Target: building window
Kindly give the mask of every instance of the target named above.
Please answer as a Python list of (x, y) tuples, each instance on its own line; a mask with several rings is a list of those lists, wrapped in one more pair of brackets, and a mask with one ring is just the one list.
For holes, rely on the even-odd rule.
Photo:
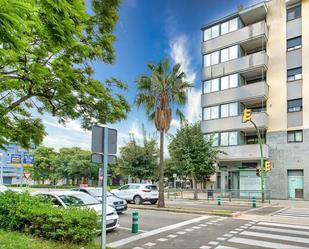
[(301, 36), (298, 37), (290, 39), (287, 40), (287, 50), (290, 51), (296, 49), (301, 48), (302, 42)]
[(208, 80), (204, 82), (203, 92), (204, 94), (207, 93), (218, 91), (219, 91), (219, 78), (215, 78), (217, 79)]
[(204, 41), (206, 41), (219, 36), (219, 25), (216, 25), (208, 29), (204, 30)]
[(236, 116), (238, 115), (238, 103), (236, 102), (234, 103), (224, 104), (220, 106), (221, 115), (219, 116), (222, 118)]
[(301, 17), (301, 5), (297, 5), (297, 6), (287, 9), (287, 21), (290, 21), (295, 19)]
[(238, 58), (238, 45), (237, 45), (221, 50), (221, 61), (220, 61), (221, 63), (227, 61), (237, 58)]
[(302, 67), (297, 67), (299, 68), (295, 68), (287, 70), (287, 81), (291, 81), (298, 80), (302, 79)]
[(219, 146), (219, 133), (214, 133), (212, 134), (204, 134), (204, 139), (206, 139), (206, 141), (210, 141), (208, 140), (212, 139), (212, 146)]
[(288, 143), (303, 142), (303, 131), (301, 130), (295, 130), (293, 131), (288, 131), (287, 135)]
[(218, 119), (219, 117), (219, 106), (211, 106), (213, 107), (208, 107), (204, 108), (204, 111), (203, 116), (204, 120)]
[(223, 35), (230, 32), (234, 31), (238, 29), (238, 18), (235, 18), (231, 20), (223, 23), (221, 25), (221, 35)]
[(302, 111), (302, 99), (300, 98), (301, 99), (288, 100), (287, 106), (289, 114), (291, 112), (297, 112)]
[(219, 62), (219, 51), (214, 52), (209, 54), (204, 55), (204, 67), (206, 67), (216, 64), (220, 63)]
[(237, 145), (238, 143), (238, 133), (236, 132), (223, 132), (221, 133), (220, 134), (220, 145), (222, 146), (226, 146)]
[(238, 85), (238, 74), (234, 74), (232, 75), (226, 76), (221, 78), (221, 90), (229, 89), (230, 88), (237, 87)]

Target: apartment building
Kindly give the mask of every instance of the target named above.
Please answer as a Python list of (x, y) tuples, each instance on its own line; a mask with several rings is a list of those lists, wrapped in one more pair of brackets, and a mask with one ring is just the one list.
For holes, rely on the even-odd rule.
[(219, 154), (215, 188), (219, 190), (235, 189), (244, 194), (246, 190), (261, 190), (260, 178), (256, 174), (256, 168), (259, 164), (260, 152), (256, 131), (251, 123), (242, 123), (242, 113), (245, 107), (253, 110), (252, 118), (261, 132), (262, 139), (263, 158), (271, 162), (273, 166), (272, 172), (267, 173), (266, 188), (271, 191), (271, 197), (282, 199), (297, 198), (309, 200), (309, 0), (270, 0), (252, 6), (210, 23), (202, 27), (202, 55), (203, 59), (202, 76), (203, 84), (201, 102), (203, 112), (201, 126), (206, 140), (212, 136), (214, 145), (219, 147), (224, 153)]

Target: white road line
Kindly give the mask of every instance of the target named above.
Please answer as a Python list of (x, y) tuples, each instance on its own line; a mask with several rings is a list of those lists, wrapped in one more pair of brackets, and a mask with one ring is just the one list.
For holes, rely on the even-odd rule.
[(247, 226), (240, 226), (240, 228), (245, 228), (245, 229), (249, 227)]
[(194, 226), (193, 225), (192, 229), (200, 229), (202, 227)]
[(277, 223), (263, 222), (259, 222), (258, 225), (263, 225), (270, 226), (281, 227), (294, 228), (298, 229), (309, 230), (309, 226), (295, 225), (285, 224), (281, 223)]
[(260, 247), (271, 248), (290, 249), (306, 249), (306, 247), (302, 247), (293, 245), (289, 245), (280, 243), (268, 242), (260, 240), (246, 239), (244, 238), (234, 237), (230, 239), (227, 241), (231, 242), (248, 245)]
[(135, 247), (132, 249), (144, 249), (141, 247)]
[(188, 233), (184, 231), (180, 231), (176, 233), (182, 235)]
[(203, 246), (200, 247), (200, 249), (210, 249), (212, 247), (208, 246), (203, 245)]
[(230, 234), (225, 234), (222, 236), (228, 237), (232, 237), (234, 235)]
[(142, 239), (161, 233), (178, 228), (184, 226), (194, 223), (201, 222), (199, 221), (205, 220), (210, 218), (210, 216), (203, 216), (188, 220), (178, 223), (174, 224), (164, 227), (156, 229), (143, 233), (139, 234), (126, 238), (113, 242), (107, 245), (113, 248), (114, 247), (119, 247), (132, 242)]
[(219, 221), (215, 220), (213, 221), (211, 222), (213, 223), (217, 223)]
[[(122, 227), (117, 227), (120, 229), (126, 230), (130, 230), (131, 232), (132, 228)], [(141, 232), (147, 232), (149, 231), (139, 229), (138, 231)]]
[(309, 232), (296, 230), (290, 229), (286, 229), (276, 228), (261, 226), (253, 226), (249, 229), (259, 230), (268, 231), (277, 232), (293, 234), (301, 235), (305, 235), (309, 236)]
[(214, 248), (217, 249), (236, 249), (238, 248), (226, 246), (220, 245)]
[(229, 233), (233, 234), (237, 234), (239, 232), (237, 231), (230, 231)]
[(243, 231), (245, 229), (237, 228), (234, 230), (239, 231)]
[(211, 241), (209, 242), (208, 243), (208, 244), (213, 245), (218, 245), (220, 243), (216, 241)]
[(157, 241), (164, 242), (168, 240), (169, 239), (164, 238), (160, 238), (158, 239), (157, 240)]
[(194, 231), (194, 229), (185, 229), (185, 231), (190, 232)]
[(208, 225), (202, 224), (201, 224), (198, 226), (205, 227)]
[(143, 245), (148, 246), (150, 247), (156, 245), (156, 243), (149, 242)]
[(224, 241), (228, 238), (220, 237), (219, 237), (215, 240)]
[(167, 237), (172, 238), (174, 238), (178, 236), (179, 235), (170, 234), (172, 235), (168, 235)]
[(239, 234), (244, 235), (259, 237), (265, 238), (276, 239), (286, 241), (296, 242), (303, 243), (308, 243), (309, 245), (309, 239), (307, 239), (299, 237), (288, 236), (284, 235), (280, 235), (265, 233), (253, 232), (245, 231)]

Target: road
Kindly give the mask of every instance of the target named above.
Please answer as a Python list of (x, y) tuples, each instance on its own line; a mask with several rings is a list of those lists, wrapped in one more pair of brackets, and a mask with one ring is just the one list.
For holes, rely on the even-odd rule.
[(120, 228), (113, 232), (107, 234), (108, 242), (111, 247), (123, 249), (127, 248), (138, 249), (155, 249), (159, 248), (174, 249), (208, 249), (212, 248), (219, 249), (234, 249), (238, 248), (242, 249), (253, 248), (309, 248), (309, 226), (286, 224), (282, 224), (274, 222), (261, 222), (254, 220), (247, 220), (223, 217), (173, 213), (159, 211), (143, 210), (139, 210), (140, 217), (139, 222), (140, 232), (137, 234), (131, 234), (131, 218), (132, 210), (128, 210), (127, 213), (120, 215)]

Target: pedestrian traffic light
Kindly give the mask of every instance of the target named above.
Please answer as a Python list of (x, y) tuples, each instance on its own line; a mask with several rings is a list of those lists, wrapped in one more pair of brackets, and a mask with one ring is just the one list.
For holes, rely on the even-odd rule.
[(247, 123), (245, 122), (251, 121), (251, 117), (252, 111), (251, 109), (245, 108), (243, 112), (243, 115), (242, 122)]
[(260, 167), (257, 166), (256, 169), (256, 176), (260, 177)]
[(267, 172), (272, 170), (272, 166), (270, 162), (269, 161), (265, 161), (264, 168), (265, 166), (265, 171)]

